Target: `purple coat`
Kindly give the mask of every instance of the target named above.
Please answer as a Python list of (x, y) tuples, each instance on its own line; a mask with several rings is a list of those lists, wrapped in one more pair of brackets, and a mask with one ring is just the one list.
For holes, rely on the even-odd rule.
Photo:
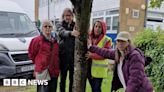
[[(133, 47), (132, 46), (128, 46), (127, 50), (125, 54), (125, 59), (123, 60), (123, 64), (122, 69), (126, 86), (125, 92), (152, 92), (153, 90), (152, 84), (151, 83), (146, 76), (145, 72), (144, 71), (144, 64), (145, 64), (143, 56)], [(114, 76), (113, 76), (111, 92), (114, 90), (116, 91), (118, 89), (123, 87), (121, 83), (117, 74), (117, 62), (119, 61), (119, 57), (118, 50), (114, 50), (108, 49), (103, 48), (101, 49), (95, 46), (91, 46), (90, 51), (98, 54), (106, 58), (112, 59), (116, 61), (116, 66), (114, 72)]]

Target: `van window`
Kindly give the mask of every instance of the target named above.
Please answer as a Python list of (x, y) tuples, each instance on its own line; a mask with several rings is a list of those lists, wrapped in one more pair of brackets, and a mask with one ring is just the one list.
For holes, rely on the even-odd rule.
[(24, 14), (20, 13), (4, 12), (0, 12), (0, 34), (12, 34), (10, 33), (14, 34), (18, 34), (16, 33), (21, 34), (25, 34), (32, 31), (36, 30), (36, 28), (29, 18)]

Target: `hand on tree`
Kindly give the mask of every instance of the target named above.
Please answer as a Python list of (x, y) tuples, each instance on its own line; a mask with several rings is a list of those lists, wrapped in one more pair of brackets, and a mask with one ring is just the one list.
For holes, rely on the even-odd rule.
[(92, 53), (88, 51), (85, 55), (87, 61), (89, 58), (91, 58), (91, 55)]
[(75, 27), (71, 33), (71, 36), (78, 37), (80, 34), (80, 32), (76, 30), (76, 29)]
[(87, 42), (88, 49), (92, 46), (92, 42), (90, 37), (89, 39), (88, 37)]

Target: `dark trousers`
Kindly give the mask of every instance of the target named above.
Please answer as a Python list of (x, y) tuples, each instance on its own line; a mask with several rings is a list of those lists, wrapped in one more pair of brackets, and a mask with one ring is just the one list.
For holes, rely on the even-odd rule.
[(89, 82), (91, 86), (92, 92), (101, 92), (101, 87), (103, 78), (90, 78), (92, 77), (88, 78)]
[(57, 82), (58, 78), (54, 77), (53, 78), (52, 76), (50, 81), (48, 81), (48, 85), (37, 85), (37, 92), (56, 92), (57, 86)]
[(94, 92), (93, 87), (93, 79), (90, 75), (88, 78), (88, 79), (92, 92)]
[(71, 68), (69, 68), (65, 69), (67, 68), (63, 69), (65, 68), (61, 69), (60, 76), (60, 92), (65, 92), (65, 91), (66, 85), (65, 87), (66, 83), (67, 73), (69, 70), (69, 92), (72, 92), (73, 80), (73, 74), (74, 70), (73, 67)]

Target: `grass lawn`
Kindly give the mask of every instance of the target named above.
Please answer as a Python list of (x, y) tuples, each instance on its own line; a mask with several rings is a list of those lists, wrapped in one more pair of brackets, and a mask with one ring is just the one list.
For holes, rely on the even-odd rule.
[[(102, 88), (102, 92), (110, 92), (111, 88), (112, 72), (111, 74), (110, 72), (108, 78), (104, 79), (103, 78)], [(26, 91), (23, 92), (36, 92), (36, 86), (32, 86), (29, 90), (28, 88)], [(86, 91), (87, 92), (91, 92), (91, 88), (89, 83), (87, 80)], [(67, 77), (66, 89), (67, 91), (65, 92), (68, 92), (69, 84), (68, 78)], [(58, 85), (57, 92), (61, 92), (59, 90), (59, 82), (58, 80)], [(123, 92), (123, 90), (121, 89), (116, 92)]]
[[(110, 92), (111, 88), (112, 75), (111, 71), (108, 76), (108, 78), (103, 79), (102, 88), (101, 86), (102, 92)], [(87, 80), (87, 83), (86, 92), (91, 92), (91, 88), (89, 82)], [(121, 88), (120, 90), (116, 91), (119, 92), (123, 92)]]

